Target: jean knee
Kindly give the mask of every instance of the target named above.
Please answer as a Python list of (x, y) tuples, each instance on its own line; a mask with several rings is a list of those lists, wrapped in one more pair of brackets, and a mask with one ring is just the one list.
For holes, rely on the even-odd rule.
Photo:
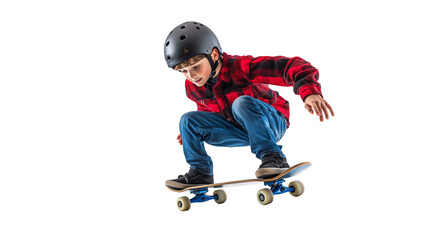
[(188, 126), (188, 125), (196, 120), (198, 112), (192, 111), (193, 112), (188, 112), (182, 115), (182, 116), (180, 120), (180, 127)]
[(254, 102), (253, 102), (255, 99), (253, 97), (245, 95), (239, 97), (233, 102), (232, 107), (232, 111), (234, 112), (238, 112), (241, 110), (249, 108), (254, 106)]

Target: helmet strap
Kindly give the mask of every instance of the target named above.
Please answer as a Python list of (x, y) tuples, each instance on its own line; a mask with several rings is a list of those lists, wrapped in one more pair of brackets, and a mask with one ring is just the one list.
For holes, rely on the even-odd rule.
[(221, 60), (223, 60), (221, 56), (221, 54), (219, 54), (219, 57), (217, 61), (215, 63), (213, 60), (210, 54), (206, 54), (206, 55), (208, 59), (212, 70), (210, 76), (209, 75), (209, 80), (213, 79), (214, 75), (216, 74), (216, 70), (219, 64), (219, 60), (221, 62), (224, 62)]

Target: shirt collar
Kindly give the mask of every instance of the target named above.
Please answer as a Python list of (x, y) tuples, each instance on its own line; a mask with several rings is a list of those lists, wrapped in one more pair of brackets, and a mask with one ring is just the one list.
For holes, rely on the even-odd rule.
[(216, 78), (210, 78), (207, 82), (206, 84), (214, 86), (217, 82), (218, 81), (218, 77), (214, 77)]

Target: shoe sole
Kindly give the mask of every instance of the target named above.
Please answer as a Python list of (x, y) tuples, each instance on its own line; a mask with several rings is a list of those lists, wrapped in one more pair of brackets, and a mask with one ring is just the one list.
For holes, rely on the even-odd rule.
[(202, 185), (207, 185), (205, 184), (185, 184), (170, 180), (167, 180), (165, 183), (166, 186), (173, 189), (179, 190), (189, 187), (197, 186)]
[(269, 178), (274, 177), (281, 173), (285, 171), (290, 168), (259, 168), (255, 173), (256, 177), (259, 178)]

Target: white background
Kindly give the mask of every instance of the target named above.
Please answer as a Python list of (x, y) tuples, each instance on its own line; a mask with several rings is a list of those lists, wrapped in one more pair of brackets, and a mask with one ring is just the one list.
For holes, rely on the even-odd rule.
[[(428, 24), (427, 5), (421, 1), (284, 1), (156, 1), (87, 1), (1, 1), (0, 6), (0, 239), (172, 239), (221, 238), (260, 239), (266, 237), (296, 239), (406, 239), (428, 239), (428, 204), (428, 106), (426, 96), (428, 88)], [(176, 141), (181, 114), (195, 109), (195, 105), (185, 97), (183, 77), (167, 68), (163, 58), (163, 45), (168, 32), (184, 21), (199, 21), (210, 27), (217, 35), (225, 52), (238, 55), (269, 55), (300, 56), (320, 69), (320, 83), (325, 97), (334, 108), (336, 117), (322, 123), (304, 109), (301, 99), (292, 93), (292, 88), (273, 87), (291, 103), (291, 126), (281, 143), (290, 163), (311, 161), (313, 166), (298, 177), (306, 186), (306, 193), (297, 199), (287, 194), (276, 196), (272, 205), (262, 206), (255, 200), (260, 185), (226, 188), (229, 200), (221, 206), (213, 202), (194, 204), (188, 213), (176, 210), (175, 201), (181, 195), (167, 190), (163, 182), (188, 171), (181, 148)], [(207, 146), (208, 151), (215, 161), (215, 181), (251, 178), (260, 163), (250, 152), (250, 148), (218, 148)]]

